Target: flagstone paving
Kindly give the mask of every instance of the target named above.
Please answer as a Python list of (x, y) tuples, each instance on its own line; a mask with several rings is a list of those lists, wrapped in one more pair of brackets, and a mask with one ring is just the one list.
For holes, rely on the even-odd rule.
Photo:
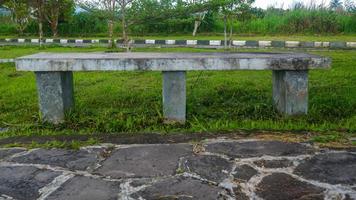
[(263, 200), (277, 200), (292, 199), (307, 200), (330, 199), (343, 200), (356, 199), (356, 149), (346, 150), (338, 150), (322, 149), (307, 143), (292, 143), (276, 141), (215, 139), (203, 141), (199, 143), (169, 144), (121, 145), (108, 144), (86, 147), (79, 150), (49, 149), (36, 149), (28, 150), (21, 148), (14, 148), (0, 149), (0, 200), (38, 200), (105, 200), (162, 199), (166, 200), (173, 199), (184, 200), (195, 199), (200, 200), (229, 199), (246, 200), (250, 199)]

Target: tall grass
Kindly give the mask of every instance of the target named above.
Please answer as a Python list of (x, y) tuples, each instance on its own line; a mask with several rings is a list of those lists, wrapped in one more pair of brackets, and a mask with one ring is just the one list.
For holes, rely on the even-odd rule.
[(242, 22), (237, 23), (236, 28), (238, 33), (248, 33), (271, 34), (293, 34), (297, 33), (306, 34), (326, 34), (349, 33), (356, 33), (356, 13), (340, 12), (333, 11), (329, 9), (317, 7), (305, 7), (301, 7), (285, 11), (278, 10), (272, 8), (267, 10), (265, 16), (262, 18), (256, 18), (242, 23)]

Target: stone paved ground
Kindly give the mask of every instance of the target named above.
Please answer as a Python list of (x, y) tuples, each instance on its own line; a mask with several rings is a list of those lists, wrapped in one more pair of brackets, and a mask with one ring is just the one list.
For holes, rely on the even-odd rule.
[(141, 199), (177, 199), (181, 200), (198, 199), (204, 200), (215, 199), (246, 199), (287, 200), (296, 199), (301, 200), (328, 199), (343, 200), (356, 199), (356, 151), (352, 150), (338, 151), (317, 148), (308, 144), (253, 140), (228, 140), (219, 139), (190, 144), (122, 145), (112, 145), (108, 144), (83, 148), (79, 151), (58, 149), (45, 150), (41, 149), (26, 150), (20, 148), (0, 149), (0, 200), (16, 199), (21, 200), (43, 199), (56, 200), (105, 200), (120, 199), (124, 200)]

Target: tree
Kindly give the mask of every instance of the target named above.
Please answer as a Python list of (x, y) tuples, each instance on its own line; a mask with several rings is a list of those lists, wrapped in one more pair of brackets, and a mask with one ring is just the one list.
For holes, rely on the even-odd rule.
[(53, 36), (53, 37), (57, 37), (58, 35), (58, 24), (60, 17), (65, 18), (67, 18), (73, 13), (74, 9), (74, 1), (72, 0), (46, 0), (44, 3), (44, 16), (45, 18), (48, 22), (50, 26)]
[(194, 13), (193, 15), (195, 20), (194, 21), (194, 29), (192, 35), (195, 36), (196, 36), (197, 31), (199, 27), (202, 23), (206, 15), (207, 11), (202, 11), (204, 12)]
[(199, 28), (204, 21), (205, 18), (208, 13), (215, 12), (221, 7), (221, 2), (222, 4), (223, 0), (189, 0), (187, 4), (185, 9), (183, 11), (192, 15), (194, 23), (193, 36), (195, 36), (196, 35)]
[(189, 0), (188, 3), (186, 10), (188, 12), (190, 12), (194, 19), (194, 23), (193, 36), (196, 36), (197, 31), (199, 27), (200, 27), (209, 11), (216, 11), (220, 8), (221, 4), (224, 0)]
[(232, 38), (233, 32), (233, 24), (235, 20), (242, 21), (242, 22), (246, 21), (246, 19), (250, 18), (251, 10), (251, 4), (255, 1), (253, 0), (223, 0), (221, 7), (224, 19), (224, 43), (225, 49), (227, 46), (227, 25), (228, 23), (230, 28), (229, 39), (230, 43), (229, 44), (231, 45)]
[[(194, 27), (192, 35), (195, 36), (196, 36), (197, 31), (199, 27), (202, 23), (204, 19), (207, 12), (207, 10), (200, 10), (202, 11), (198, 11), (192, 14), (194, 18)], [(190, 0), (188, 4), (190, 5), (188, 6), (200, 7), (207, 2), (204, 0)]]
[(111, 37), (111, 41), (113, 41), (113, 30), (114, 24), (116, 17), (116, 13), (118, 13), (118, 16), (121, 22), (122, 32), (122, 37), (124, 44), (124, 45), (127, 49), (128, 52), (129, 48), (128, 29), (128, 27), (131, 23), (128, 22), (127, 14), (128, 10), (134, 1), (135, 0), (81, 0), (82, 4), (84, 8), (88, 8), (91, 10), (95, 10), (95, 8), (98, 8), (104, 11), (104, 16), (108, 19), (109, 27), (109, 36)]
[(108, 24), (109, 30), (109, 36), (111, 40), (110, 45), (111, 48), (114, 48), (115, 46), (114, 33), (115, 19), (116, 15), (117, 5), (115, 0), (104, 0), (104, 4), (108, 13), (109, 17), (108, 15), (109, 20)]
[(117, 0), (119, 5), (119, 12), (121, 20), (122, 30), (122, 36), (124, 44), (124, 45), (126, 48), (128, 52), (130, 48), (129, 46), (128, 31), (128, 26), (131, 24), (128, 22), (127, 14), (127, 10), (129, 7), (133, 2), (133, 0)]
[(329, 7), (330, 7), (331, 10), (336, 10), (334, 11), (342, 9), (343, 5), (341, 0), (331, 0), (330, 3)]
[(264, 18), (266, 14), (266, 10), (262, 9), (263, 8), (259, 8), (253, 7), (255, 8), (251, 8), (251, 10), (250, 10), (253, 17), (262, 19), (263, 18)]
[(345, 5), (345, 9), (349, 12), (351, 13), (356, 12), (356, 6), (354, 1), (352, 0), (345, 0), (344, 5)]
[(4, 6), (6, 8), (11, 11), (13, 21), (16, 23), (16, 27), (18, 32), (22, 35), (27, 26), (29, 22), (30, 18), (30, 10), (27, 0), (3, 0), (0, 5), (0, 6)]
[(114, 36), (114, 31), (115, 21), (117, 20), (117, 16), (118, 8), (117, 0), (82, 0), (79, 5), (85, 10), (94, 14), (98, 17), (99, 17), (107, 19), (108, 23), (108, 32), (110, 40), (109, 44), (109, 48), (113, 48), (115, 47)]
[(45, 0), (28, 0), (28, 2), (32, 9), (32, 15), (37, 19), (39, 31), (39, 41), (40, 47), (42, 47), (43, 37), (43, 24), (45, 20), (45, 14), (44, 16), (45, 8)]
[(192, 17), (188, 11), (186, 4), (182, 4), (182, 2), (178, 2), (174, 0), (142, 0), (138, 1), (134, 1), (131, 5), (127, 12), (128, 25), (132, 27), (135, 25), (134, 28), (138, 28), (143, 31), (145, 27), (149, 30), (163, 31), (165, 30), (157, 30), (157, 28), (166, 29), (173, 25), (175, 28), (179, 27), (183, 23), (187, 24), (192, 21)]

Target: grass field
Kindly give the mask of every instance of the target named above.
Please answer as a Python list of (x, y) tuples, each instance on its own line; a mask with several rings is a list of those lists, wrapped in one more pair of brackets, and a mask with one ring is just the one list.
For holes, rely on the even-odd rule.
[[(356, 42), (356, 34), (346, 34), (344, 35), (340, 34), (338, 35), (234, 35), (233, 38), (235, 40), (266, 40), (287, 41), (349, 41)], [(198, 34), (195, 38), (191, 35), (160, 35), (154, 36), (156, 35), (146, 36), (130, 36), (130, 38), (135, 39), (155, 39), (160, 40), (158, 39), (164, 40), (168, 39), (183, 40), (189, 39), (194, 40), (224, 40), (224, 34), (202, 34)], [(67, 37), (63, 36), (59, 38), (73, 39), (77, 38), (90, 39), (107, 39), (107, 36), (101, 37), (94, 36), (92, 37)], [(0, 38), (36, 38), (36, 36), (29, 37), (23, 36), (0, 36)], [(121, 36), (116, 36), (119, 38)]]
[[(309, 107), (309, 115), (300, 117), (285, 117), (278, 114), (272, 105), (272, 92), (271, 71), (239, 71), (217, 72), (189, 72), (187, 76), (187, 104), (188, 122), (185, 126), (177, 125), (162, 125), (162, 115), (161, 74), (157, 72), (104, 72), (74, 73), (75, 87), (76, 109), (68, 115), (65, 123), (57, 126), (41, 123), (38, 111), (36, 87), (33, 73), (27, 72), (16, 72), (14, 64), (0, 64), (0, 128), (8, 128), (8, 131), (0, 133), (0, 138), (31, 135), (39, 136), (104, 133), (149, 132), (167, 133), (182, 132), (233, 132), (238, 130), (295, 131), (317, 132), (322, 134), (314, 137), (315, 141), (325, 142), (356, 136), (356, 51), (313, 51), (312, 53), (331, 57), (333, 61), (332, 70), (314, 70), (310, 72)], [(43, 50), (33, 47), (0, 47), (0, 58), (11, 58), (43, 51), (54, 52), (105, 51), (105, 48), (77, 48), (49, 47)], [(218, 51), (211, 49), (200, 49), (178, 48), (172, 49), (153, 48), (149, 49), (134, 49), (139, 51)]]

